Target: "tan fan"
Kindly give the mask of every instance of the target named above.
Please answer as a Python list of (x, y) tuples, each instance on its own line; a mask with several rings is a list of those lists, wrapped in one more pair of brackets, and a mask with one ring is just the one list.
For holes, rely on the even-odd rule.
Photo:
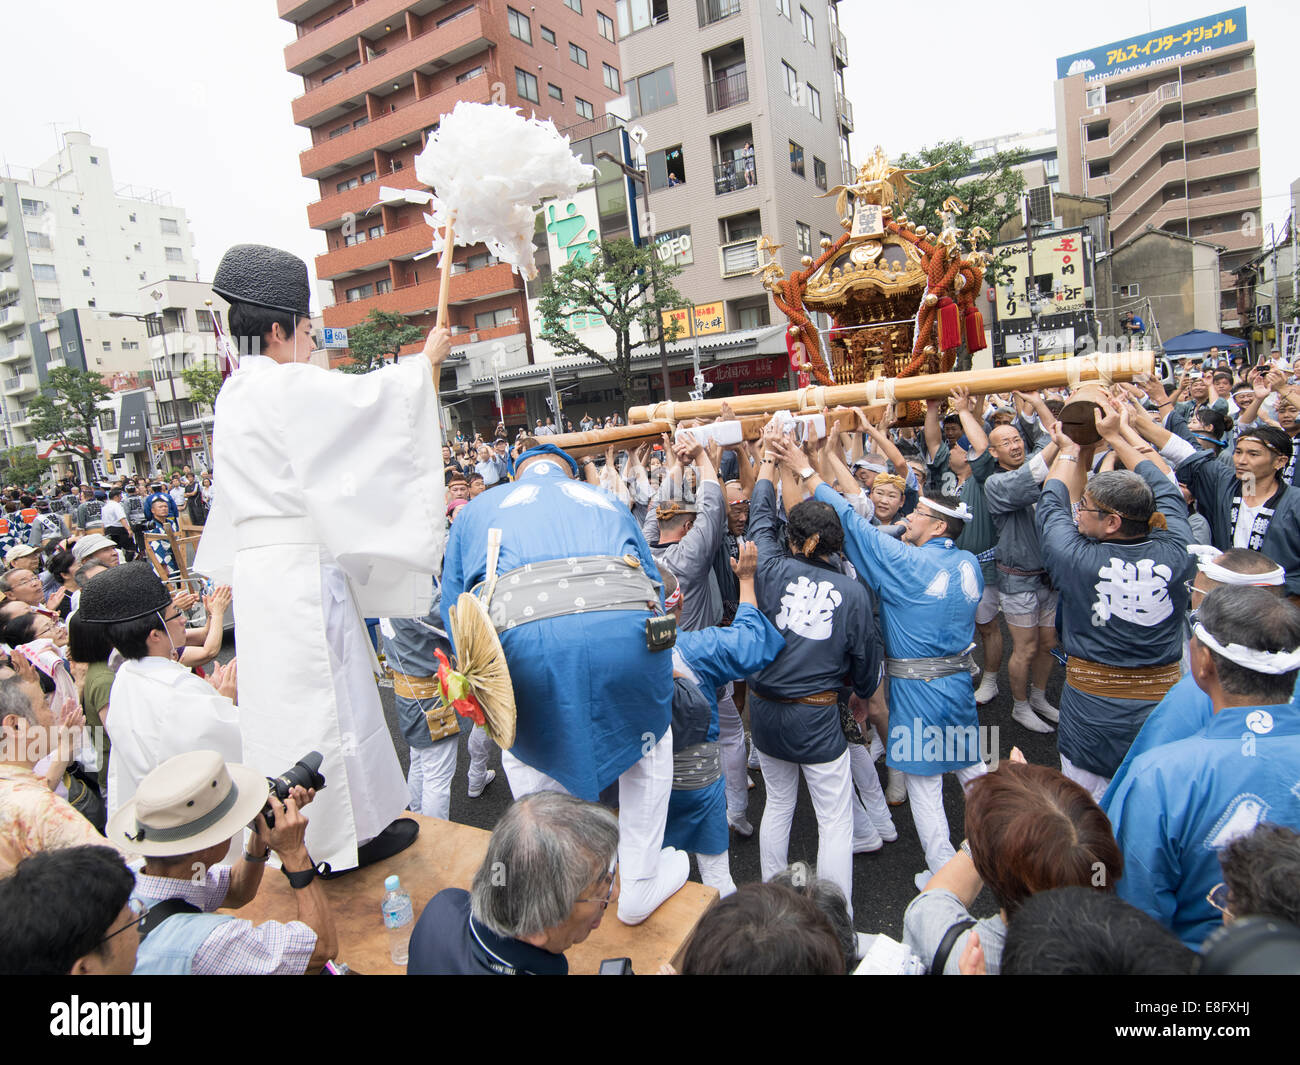
[(513, 689), (504, 652), (487, 609), (495, 586), (501, 535), (500, 529), (490, 529), (489, 537), (487, 580), (482, 597), (463, 592), (449, 612), (452, 643), (457, 650), (457, 671), (463, 675), (483, 711), (487, 729), (493, 740), (503, 749), (509, 749), (515, 741), (517, 713)]

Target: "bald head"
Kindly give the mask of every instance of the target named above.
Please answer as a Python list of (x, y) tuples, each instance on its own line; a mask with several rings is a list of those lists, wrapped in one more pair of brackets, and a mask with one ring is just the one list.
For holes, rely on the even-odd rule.
[[(1234, 548), (1210, 559), (1212, 563), (1230, 572), (1245, 575), (1262, 575), (1276, 572), (1279, 564), (1262, 552), (1249, 549)], [(1194, 581), (1190, 605), (1192, 609), (1198, 609), (1207, 594), (1217, 588), (1224, 587), (1222, 583), (1209, 576), (1198, 568)], [(1285, 583), (1263, 586), (1266, 590), (1280, 597), (1286, 594)]]
[(989, 450), (999, 465), (1006, 469), (1018, 469), (1025, 461), (1025, 446), (1023, 436), (1011, 425), (998, 425), (989, 434)]

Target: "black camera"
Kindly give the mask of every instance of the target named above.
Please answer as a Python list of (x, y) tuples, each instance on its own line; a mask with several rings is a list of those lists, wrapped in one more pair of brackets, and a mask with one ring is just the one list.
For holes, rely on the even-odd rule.
[[(280, 776), (267, 778), (269, 793), (275, 796), (283, 803), (289, 796), (293, 787), (300, 786), (306, 789), (319, 791), (326, 786), (325, 779), (319, 770), (324, 756), (319, 752), (311, 751)], [(262, 811), (269, 829), (274, 827), (274, 813), (268, 800)]]

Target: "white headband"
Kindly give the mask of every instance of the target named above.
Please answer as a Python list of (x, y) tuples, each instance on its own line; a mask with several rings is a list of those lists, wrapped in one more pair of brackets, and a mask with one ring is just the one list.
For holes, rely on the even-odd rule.
[(929, 497), (923, 497), (918, 501), (932, 510), (945, 515), (965, 522), (970, 520), (974, 517), (964, 501), (956, 508), (952, 508)]
[(1271, 675), (1281, 675), (1300, 668), (1300, 648), (1287, 652), (1267, 652), (1249, 648), (1239, 644), (1233, 643), (1222, 645), (1208, 632), (1202, 624), (1196, 623), (1193, 632), (1200, 642), (1237, 664), (1256, 672)]
[(1220, 584), (1238, 586), (1282, 586), (1285, 582), (1285, 569), (1280, 565), (1271, 570), (1262, 573), (1246, 574), (1230, 570), (1212, 561), (1223, 553), (1217, 549), (1203, 545), (1188, 545), (1187, 551), (1196, 556), (1198, 569), (1210, 579)]

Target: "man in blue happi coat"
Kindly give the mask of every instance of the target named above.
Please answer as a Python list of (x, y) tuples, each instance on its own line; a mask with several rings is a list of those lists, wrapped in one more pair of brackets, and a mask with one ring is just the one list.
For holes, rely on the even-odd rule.
[[(953, 546), (971, 512), (955, 498), (924, 496), (909, 517), (901, 541), (886, 535), (856, 514), (851, 505), (810, 469), (795, 445), (779, 441), (772, 447), (820, 501), (833, 506), (844, 528), (845, 550), (859, 577), (879, 596), (889, 689), (889, 736), (886, 746), (887, 765), (905, 773), (907, 795), (930, 873), (937, 872), (954, 854), (942, 801), (942, 773), (954, 771), (963, 787), (987, 771), (980, 750), (978, 720), (971, 674), (976, 609), (983, 595), (983, 581), (976, 556)], [(917, 882), (930, 879), (922, 872)]]
[[(738, 559), (730, 561), (739, 586), (738, 606), (731, 626), (679, 631), (673, 654), (674, 676), (673, 719), (674, 777), (665, 838), (667, 845), (695, 854), (703, 882), (725, 896), (735, 891), (728, 860), (728, 824), (725, 786), (720, 763), (718, 692), (729, 682), (740, 680), (770, 664), (785, 649), (785, 638), (758, 609), (754, 579), (757, 566), (757, 547), (741, 540)], [(670, 611), (680, 620), (684, 604), (674, 575), (663, 569), (666, 598)]]
[(1190, 651), (1192, 675), (1211, 701), (1214, 718), (1191, 737), (1150, 750), (1136, 759), (1109, 802), (1109, 814), (1124, 857), (1124, 872), (1116, 890), (1121, 897), (1163, 923), (1191, 947), (1197, 947), (1221, 920), (1206, 896), (1220, 879), (1219, 851), (1264, 821), (1300, 830), (1300, 708), (1291, 699), (1300, 668), (1300, 608), (1262, 588), (1228, 586), (1212, 591), (1199, 610)]
[(684, 883), (690, 870), (687, 854), (661, 846), (672, 781), (672, 654), (665, 648), (652, 651), (646, 622), (662, 610), (658, 569), (629, 509), (607, 492), (577, 480), (578, 465), (554, 444), (540, 444), (518, 457), (515, 483), (482, 494), (459, 510), (443, 559), (442, 616), (447, 629), (449, 608), (487, 577), (489, 530), (501, 530), (498, 581), (489, 607), (507, 660), (518, 711), (516, 740), (501, 758), (515, 797), (542, 789), (563, 790), (592, 802), (615, 781), (619, 782), (621, 892), (618, 915), (625, 923), (638, 924)]

